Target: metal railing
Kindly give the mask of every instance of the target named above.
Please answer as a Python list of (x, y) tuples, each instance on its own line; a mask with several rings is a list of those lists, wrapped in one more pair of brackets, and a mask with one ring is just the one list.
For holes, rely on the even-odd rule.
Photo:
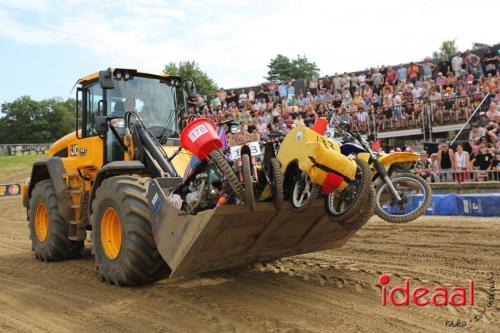
[(459, 96), (434, 100), (427, 98), (418, 99), (411, 102), (403, 102), (399, 105), (388, 107), (381, 106), (369, 111), (362, 110), (356, 111), (348, 111), (341, 107), (327, 111), (330, 124), (338, 123), (340, 121), (349, 121), (353, 127), (367, 134), (372, 133), (376, 134), (381, 132), (392, 131), (398, 131), (410, 129), (420, 129), (423, 136), (424, 141), (433, 141), (433, 128), (440, 125), (459, 124), (463, 124), (454, 141), (470, 123), (472, 121), (477, 118), (478, 111), (484, 110), (484, 103), (488, 98), (489, 94)]
[(431, 173), (414, 172), (429, 182), (434, 183), (465, 183), (484, 182), (493, 181), (500, 182), (500, 170), (485, 170), (473, 169), (471, 170), (447, 171), (429, 172)]

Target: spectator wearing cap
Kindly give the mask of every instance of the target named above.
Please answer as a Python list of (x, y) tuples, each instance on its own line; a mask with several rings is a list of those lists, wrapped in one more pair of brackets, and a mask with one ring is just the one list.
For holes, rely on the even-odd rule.
[(490, 122), (487, 117), (485, 112), (484, 111), (480, 111), (479, 114), (479, 120), (478, 122), (480, 126), (485, 128), (489, 123)]
[(445, 77), (442, 72), (438, 72), (436, 79), (436, 84), (441, 87), (445, 85), (447, 81), (446, 75)]

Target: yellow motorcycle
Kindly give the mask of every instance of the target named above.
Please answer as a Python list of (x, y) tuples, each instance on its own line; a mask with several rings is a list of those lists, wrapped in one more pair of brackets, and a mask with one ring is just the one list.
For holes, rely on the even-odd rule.
[[(341, 151), (344, 156), (355, 155), (369, 163), (372, 171), (372, 181), (376, 191), (375, 208), (377, 215), (388, 222), (395, 223), (403, 223), (411, 221), (417, 218), (425, 213), (431, 202), (432, 194), (429, 184), (419, 176), (409, 172), (410, 168), (418, 158), (418, 154), (407, 152), (398, 152), (382, 155), (376, 155), (371, 148), (369, 143), (363, 139), (359, 133), (354, 133), (346, 122), (340, 125), (346, 139), (353, 142), (348, 142), (341, 145)], [(335, 213), (337, 208), (336, 207), (334, 195), (327, 197), (327, 208)]]
[(304, 211), (318, 196), (328, 196), (335, 192), (337, 196), (348, 198), (343, 204), (344, 210), (342, 214), (338, 215), (327, 214), (330, 218), (349, 230), (356, 229), (365, 223), (374, 213), (374, 196), (372, 192), (370, 169), (367, 162), (355, 157), (342, 155), (339, 143), (330, 140), (312, 129), (302, 126), (298, 126), (289, 132), (284, 139), (276, 156), (281, 165), (281, 171), (284, 177), (284, 187), (285, 200), (289, 200), (293, 208), (297, 211)]

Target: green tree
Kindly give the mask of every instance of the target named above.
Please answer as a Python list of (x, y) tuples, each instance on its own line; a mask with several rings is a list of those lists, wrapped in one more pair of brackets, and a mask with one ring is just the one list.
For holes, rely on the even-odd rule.
[(456, 44), (456, 40), (455, 39), (453, 40), (443, 41), (438, 51), (433, 52), (433, 58), (438, 58), (442, 56), (443, 55), (445, 55), (449, 57), (459, 52), (459, 50)]
[(298, 55), (296, 59), (289, 59), (288, 57), (278, 54), (275, 58), (271, 59), (268, 68), (269, 68), (266, 79), (269, 80), (284, 80), (297, 79), (310, 78), (314, 75), (319, 75), (320, 70), (314, 62), (309, 62), (305, 55), (302, 56)]
[(273, 80), (288, 80), (292, 78), (293, 72), (293, 65), (289, 58), (280, 54), (278, 54), (275, 58), (271, 59), (270, 63), (268, 66), (269, 70), (266, 79), (270, 81)]
[(492, 46), (484, 43), (477, 42), (473, 42), (472, 45), (472, 50), (476, 50), (478, 49), (491, 47)]
[(177, 75), (184, 79), (192, 79), (195, 83), (197, 91), (200, 95), (214, 94), (217, 90), (217, 86), (213, 80), (208, 75), (208, 74), (201, 70), (198, 64), (194, 61), (182, 61), (177, 64), (171, 62), (165, 66), (164, 72), (173, 75)]
[(1, 106), (1, 112), (4, 116), (0, 120), (0, 143), (41, 143), (52, 142), (64, 135), (73, 130), (74, 119), (75, 101), (71, 100), (64, 101), (57, 99), (53, 99), (38, 101), (33, 100), (28, 96), (23, 96), (9, 103), (3, 103)]

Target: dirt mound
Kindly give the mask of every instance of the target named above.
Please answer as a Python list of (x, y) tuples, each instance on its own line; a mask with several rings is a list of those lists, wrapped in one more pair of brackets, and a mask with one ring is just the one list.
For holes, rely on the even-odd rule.
[[(183, 332), (187, 331), (240, 332), (278, 331), (283, 332), (451, 332), (445, 321), (467, 321), (467, 330), (474, 332), (495, 332), (498, 326), (498, 295), (493, 309), (485, 308), (488, 292), (486, 279), (493, 271), (497, 284), (500, 283), (500, 219), (444, 218), (424, 218), (406, 225), (390, 225), (374, 218), (341, 249), (287, 258), (250, 267), (171, 280), (165, 280), (141, 288), (121, 288), (107, 285), (98, 280), (92, 256), (87, 252), (79, 259), (56, 263), (43, 263), (35, 260), (30, 247), (25, 211), (20, 202), (20, 197), (0, 199), (0, 331), (13, 332), (117, 332)], [(391, 285), (402, 284), (407, 277), (413, 285), (465, 285), (470, 278), (476, 281), (476, 305), (472, 307), (399, 307), (381, 305), (381, 292), (377, 280), (381, 272), (391, 275)], [(481, 320), (474, 319), (478, 314), (482, 315)]]

